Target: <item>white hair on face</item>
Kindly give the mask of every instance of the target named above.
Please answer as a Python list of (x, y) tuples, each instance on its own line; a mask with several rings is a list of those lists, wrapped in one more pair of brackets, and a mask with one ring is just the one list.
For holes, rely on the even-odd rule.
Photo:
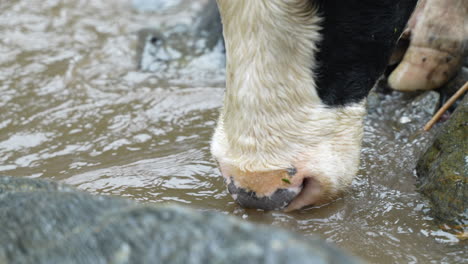
[(364, 102), (337, 108), (330, 108), (323, 104), (317, 94), (312, 65), (316, 65), (314, 57), (321, 37), (319, 32), (321, 20), (311, 0), (217, 0), (223, 23), (223, 31), (225, 39), (227, 62), (226, 91), (223, 108), (214, 134), (211, 149), (212, 153), (220, 163), (234, 166), (244, 171), (267, 171), (290, 168), (292, 166), (312, 171), (315, 177), (327, 177), (335, 189), (349, 184), (358, 167), (360, 147), (362, 136), (362, 120), (365, 113)]

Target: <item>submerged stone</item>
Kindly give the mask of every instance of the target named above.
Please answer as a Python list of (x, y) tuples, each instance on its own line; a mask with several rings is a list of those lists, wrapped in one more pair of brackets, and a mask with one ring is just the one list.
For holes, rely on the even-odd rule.
[(441, 222), (459, 226), (467, 226), (468, 222), (468, 168), (467, 164), (468, 158), (468, 96), (465, 96), (463, 100), (452, 115), (450, 119), (442, 126), (433, 143), (420, 159), (417, 165), (417, 170), (419, 178), (418, 185), (420, 191), (430, 199), (432, 206), (434, 216)]
[(139, 204), (133, 201), (110, 197), (96, 196), (75, 190), (62, 184), (24, 178), (0, 177), (0, 263), (270, 263), (358, 263), (358, 261), (335, 247), (316, 237), (306, 237), (271, 227), (252, 224), (235, 218), (212, 212), (201, 212), (178, 206), (156, 206)]
[(165, 11), (170, 8), (173, 8), (181, 3), (181, 0), (173, 0), (167, 1), (169, 0), (132, 0), (132, 7), (139, 11), (158, 11), (160, 12)]
[[(449, 100), (451, 96), (453, 96), (467, 81), (468, 83), (468, 65), (464, 65), (460, 70), (455, 77), (451, 80), (445, 85), (439, 89), (438, 90), (438, 91), (441, 95), (441, 99), (442, 103), (444, 103)], [(455, 110), (458, 105), (458, 102), (462, 102), (459, 100), (449, 108), (449, 111), (452, 112)]]
[(220, 16), (216, 4), (214, 0), (210, 0), (205, 5), (198, 13), (190, 24), (180, 23), (175, 25), (154, 27), (141, 29), (138, 33), (137, 65), (140, 70), (158, 73), (160, 75), (169, 72), (177, 72), (186, 76), (193, 74), (198, 76), (211, 72), (224, 71), (225, 65), (224, 43), (222, 36), (222, 28)]

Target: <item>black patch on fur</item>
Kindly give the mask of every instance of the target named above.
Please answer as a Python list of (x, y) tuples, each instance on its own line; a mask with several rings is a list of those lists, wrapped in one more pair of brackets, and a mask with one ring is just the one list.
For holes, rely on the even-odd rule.
[[(323, 39), (319, 45), (316, 57), (318, 64), (313, 68), (316, 75), (316, 83), (319, 96), (324, 103), (330, 106), (340, 106), (361, 101), (366, 97), (380, 75), (384, 72), (394, 46), (412, 12), (417, 1), (411, 0), (319, 0), (318, 5), (320, 14), (323, 18), (321, 35)], [(316, 4), (316, 0), (311, 0)]]

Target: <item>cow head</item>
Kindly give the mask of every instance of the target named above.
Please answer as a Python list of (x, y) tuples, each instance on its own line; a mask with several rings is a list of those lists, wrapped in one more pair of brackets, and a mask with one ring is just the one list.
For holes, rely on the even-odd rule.
[[(352, 22), (353, 13), (343, 3), (340, 9), (333, 8), (333, 1), (337, 6), (340, 1), (281, 0), (217, 0), (222, 19), (227, 58), (226, 87), (224, 103), (212, 141), (211, 150), (219, 165), (221, 172), (234, 199), (242, 206), (250, 208), (295, 210), (307, 205), (324, 203), (334, 198), (349, 186), (358, 169), (365, 108), (365, 96), (385, 66), (391, 47), (397, 36), (386, 36), (394, 33), (395, 24), (374, 33), (377, 38), (388, 38), (375, 45), (370, 36), (355, 36), (353, 30), (367, 30), (359, 25), (348, 25), (347, 29), (343, 27)], [(328, 15), (344, 16), (338, 12), (348, 12), (344, 17), (327, 19)], [(364, 50), (371, 44), (382, 50)], [(370, 39), (360, 43), (361, 37)], [(399, 31), (405, 23), (399, 23)]]

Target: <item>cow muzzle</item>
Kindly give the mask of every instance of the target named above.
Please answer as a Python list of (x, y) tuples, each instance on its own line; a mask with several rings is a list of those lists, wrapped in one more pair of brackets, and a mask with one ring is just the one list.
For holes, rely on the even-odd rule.
[(243, 171), (227, 166), (221, 166), (221, 170), (226, 182), (228, 190), (236, 202), (244, 208), (251, 208), (267, 210), (276, 210), (286, 208), (300, 193), (303, 188), (304, 182), (304, 177), (297, 172), (297, 169), (293, 168), (288, 169), (263, 172), (253, 172)]
[(259, 196), (253, 191), (239, 187), (232, 180), (228, 185), (228, 190), (229, 192), (238, 204), (245, 208), (251, 208), (267, 210), (273, 210), (282, 209), (289, 205), (294, 198), (299, 194), (300, 188), (282, 188), (278, 189), (270, 195), (263, 195)]

